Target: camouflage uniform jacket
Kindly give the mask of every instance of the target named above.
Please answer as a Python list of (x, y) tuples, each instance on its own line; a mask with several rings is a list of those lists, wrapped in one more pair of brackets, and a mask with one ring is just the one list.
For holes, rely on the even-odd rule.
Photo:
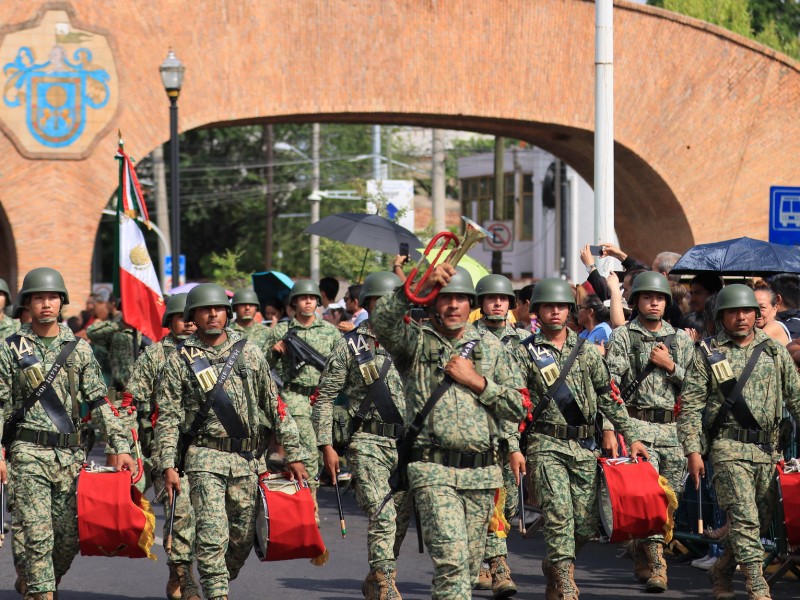
[[(261, 351), (251, 342), (246, 342), (240, 358), (234, 366), (224, 388), (251, 438), (257, 437), (262, 422), (272, 429), (285, 448), (289, 463), (306, 459), (299, 445), (299, 435), (295, 422), (286, 409), (270, 376), (267, 363)], [(190, 427), (197, 412), (207, 400), (194, 374), (178, 350), (168, 357), (156, 398), (160, 413), (157, 427), (154, 455), (161, 458), (160, 472), (175, 466), (180, 424)], [(256, 461), (247, 461), (238, 454), (192, 445), (186, 454), (186, 471), (202, 471), (237, 477), (247, 476), (255, 467)], [(204, 352), (218, 375), (221, 371), (234, 343), (243, 338), (226, 327), (228, 339), (216, 347), (207, 346), (195, 333), (184, 342), (185, 348), (196, 348)], [(227, 437), (225, 430), (212, 409), (199, 433), (199, 438), (218, 438)]]
[(0, 340), (4, 340), (11, 335), (15, 333), (19, 330), (21, 325), (19, 321), (11, 318), (1, 312), (0, 313), (0, 336)]
[[(681, 386), (694, 354), (694, 343), (683, 330), (676, 331), (670, 324), (662, 319), (660, 331), (654, 332), (648, 331), (637, 318), (628, 325), (616, 328), (612, 335), (606, 359), (612, 375), (622, 391), (635, 379), (639, 371), (648, 364), (651, 351), (666, 336), (675, 334), (670, 354), (675, 364), (674, 373), (668, 374), (664, 369), (655, 368), (642, 383), (633, 397), (628, 400), (627, 406), (638, 409), (661, 409), (672, 411), (676, 405)], [(671, 447), (679, 445), (675, 426), (669, 423), (659, 424), (636, 419), (643, 442), (659, 446)], [(641, 344), (635, 344), (636, 334), (631, 335), (631, 329), (641, 335)], [(611, 429), (610, 423), (604, 423), (604, 429)]]
[[(488, 326), (483, 318), (474, 322), (475, 327), (482, 336), (488, 333), (495, 335), (501, 342), (505, 348), (511, 355), (516, 366), (518, 359), (518, 349), (520, 342), (528, 336), (524, 335), (524, 330), (515, 327), (506, 321), (502, 328), (492, 328)], [(520, 451), (519, 444), (519, 435), (518, 434), (520, 422), (502, 419), (500, 429), (500, 439), (504, 441), (508, 448), (508, 452), (516, 452)]]
[(267, 346), (267, 340), (269, 328), (260, 323), (254, 321), (252, 325), (248, 327), (244, 327), (236, 321), (234, 321), (230, 328), (255, 343), (267, 357), (269, 349)]
[[(332, 443), (333, 407), (337, 395), (342, 391), (346, 391), (348, 399), (347, 410), (352, 418), (367, 393), (367, 386), (361, 373), (356, 356), (347, 339), (342, 337), (335, 347), (321, 379), (317, 398), (313, 412), (313, 421), (318, 445), (328, 445)], [(393, 400), (401, 416), (406, 420), (406, 405), (402, 381), (395, 366), (390, 366), (384, 379)], [(385, 349), (377, 343), (367, 320), (356, 328), (357, 333), (362, 336), (375, 358), (375, 365), (380, 373), (387, 356)], [(382, 445), (395, 446), (395, 441), (389, 438), (357, 431), (354, 435)], [(367, 412), (366, 419), (370, 420), (383, 421), (373, 403)]]
[[(69, 371), (72, 370), (76, 399), (79, 405), (105, 398), (107, 391), (98, 364), (88, 343), (80, 339), (76, 347), (53, 381), (52, 388), (70, 416), (73, 411)], [(14, 350), (5, 342), (0, 347), (0, 429), (5, 418), (21, 407), (33, 392), (25, 376), (21, 373)], [(57, 336), (48, 348), (33, 331), (28, 323), (20, 328), (19, 333), (29, 344), (41, 364), (46, 375), (64, 345), (76, 339), (68, 327), (61, 325)], [(130, 448), (122, 424), (106, 401), (91, 412), (93, 420), (105, 424), (109, 443), (119, 453), (130, 453)], [(54, 432), (58, 430), (38, 401), (25, 415), (18, 428)], [(36, 447), (48, 452), (54, 451), (59, 463), (63, 466), (84, 460), (83, 449), (59, 448), (46, 448), (22, 441), (14, 441), (11, 452), (24, 448), (29, 451)]]
[[(785, 406), (796, 420), (800, 419), (800, 377), (790, 356), (782, 344), (772, 342), (761, 354), (751, 375), (746, 382), (742, 393), (751, 412), (764, 431), (771, 432), (773, 449), (777, 440), (777, 429)], [(699, 344), (695, 350), (691, 369), (684, 382), (681, 393), (679, 418), (677, 423), (678, 435), (685, 454), (703, 451), (705, 439), (702, 414), (705, 409), (708, 425), (714, 422), (722, 402), (716, 379), (712, 376), (703, 348)], [(716, 461), (744, 460), (756, 463), (772, 462), (773, 457), (761, 450), (757, 445), (719, 438), (712, 441), (711, 450)], [(710, 344), (725, 354), (735, 377), (740, 376), (756, 345), (770, 338), (759, 329), (755, 329), (755, 336), (752, 342), (744, 347), (737, 346), (724, 331), (716, 335)], [(723, 425), (722, 431), (729, 427), (741, 428), (730, 411)]]
[(120, 315), (113, 320), (95, 322), (87, 328), (86, 333), (92, 344), (103, 346), (108, 352), (111, 369), (112, 385), (118, 392), (124, 390), (126, 386), (135, 362), (139, 355), (142, 347), (143, 335), (138, 331), (123, 322)]
[[(267, 351), (287, 334), (290, 329), (296, 330), (297, 336), (326, 358), (331, 354), (336, 344), (342, 339), (342, 335), (336, 327), (321, 319), (317, 318), (307, 327), (302, 326), (296, 319), (292, 318), (289, 322), (278, 323), (274, 328), (267, 329), (267, 338), (265, 351)], [(312, 388), (318, 385), (321, 374), (314, 366), (304, 365), (294, 377), (290, 377), (290, 369), (291, 365), (289, 353), (277, 357), (276, 369), (284, 383), (303, 387)]]
[[(623, 407), (611, 398), (610, 377), (607, 365), (593, 344), (586, 342), (582, 347), (564, 382), (571, 392), (587, 423), (593, 424), (598, 413), (608, 418), (630, 443), (641, 439), (638, 429)], [(573, 455), (585, 451), (576, 440), (565, 440), (531, 431), (528, 452), (554, 452)], [(530, 393), (532, 402), (536, 405), (542, 399), (547, 389), (543, 379), (524, 346), (520, 346), (519, 354), (522, 371)], [(561, 369), (578, 341), (578, 337), (571, 329), (560, 351), (541, 331), (533, 335), (533, 343), (547, 348)], [(562, 425), (567, 424), (566, 420), (556, 404), (552, 400), (539, 417), (540, 422)]]
[[(484, 452), (494, 447), (502, 419), (519, 422), (526, 413), (523, 394), (519, 391), (523, 383), (510, 355), (495, 336), (481, 336), (471, 323), (466, 326), (461, 338), (451, 339), (444, 337), (429, 323), (419, 326), (403, 319), (411, 305), (402, 289), (393, 295), (381, 298), (370, 318), (377, 339), (395, 359), (395, 364), (405, 384), (408, 422), (419, 412), (444, 378), (443, 366), (453, 357), (458, 355), (467, 342), (478, 339), (470, 358), (475, 364), (476, 371), (485, 378), (486, 386), (481, 394), (476, 394), (466, 386), (454, 382), (437, 402), (416, 440), (415, 448), (425, 451), (435, 447), (462, 452)], [(413, 462), (407, 467), (411, 488), (429, 485), (446, 485), (464, 489), (484, 489), (502, 486), (501, 468), (497, 464), (482, 468), (455, 469), (430, 462)]]
[(155, 399), (161, 374), (168, 357), (174, 352), (179, 341), (170, 333), (159, 342), (146, 348), (135, 363), (128, 382), (127, 391), (131, 393), (137, 406), (137, 411), (149, 416), (153, 409), (152, 403)]

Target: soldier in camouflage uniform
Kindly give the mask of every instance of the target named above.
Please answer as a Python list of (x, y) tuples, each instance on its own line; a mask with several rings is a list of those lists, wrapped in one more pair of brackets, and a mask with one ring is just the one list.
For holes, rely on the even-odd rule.
[[(790, 356), (784, 347), (755, 327), (755, 320), (760, 311), (753, 290), (739, 283), (725, 287), (717, 296), (715, 310), (718, 334), (700, 342), (695, 350), (692, 367), (683, 384), (677, 428), (678, 435), (688, 460), (688, 469), (696, 488), (705, 472), (701, 454), (707, 449), (714, 472), (713, 481), (719, 505), (726, 513), (730, 529), (723, 554), (708, 573), (713, 585), (713, 597), (718, 600), (735, 598), (731, 580), (738, 562), (744, 575), (748, 597), (755, 600), (770, 599), (769, 589), (762, 573), (763, 548), (760, 540), (771, 524), (777, 497), (775, 466), (781, 456), (777, 447), (778, 427), (785, 406), (796, 421), (800, 419), (800, 377)], [(740, 392), (743, 374), (748, 364), (754, 365)], [(733, 404), (729, 409), (722, 408), (725, 397)]]
[[(144, 348), (151, 344), (152, 340), (125, 322), (123, 314), (118, 311), (112, 313), (110, 320), (97, 321), (87, 328), (86, 334), (93, 346), (102, 347), (108, 355), (111, 369), (111, 384), (108, 388), (110, 400), (121, 416), (123, 425), (129, 436), (129, 443), (133, 449), (131, 429), (138, 426), (137, 407), (126, 389), (134, 364)], [(150, 460), (145, 459), (145, 474), (135, 486), (143, 493), (151, 484), (150, 475), (153, 466)], [(106, 454), (113, 455), (113, 449), (106, 447)], [(116, 464), (113, 458), (110, 464)]]
[[(516, 298), (510, 281), (502, 275), (492, 274), (481, 278), (476, 287), (477, 301), (483, 315), (474, 325), (481, 335), (488, 333), (495, 335), (512, 355), (516, 358), (522, 330), (514, 327), (507, 322), (508, 311), (516, 307)], [(503, 598), (512, 596), (518, 591), (511, 577), (511, 571), (507, 561), (506, 531), (502, 531), (489, 529), (484, 557), (476, 589), (491, 589), (495, 598)], [(505, 421), (501, 422), (501, 443), (503, 454), (503, 476), (505, 495), (503, 510), (505, 519), (509, 520), (517, 511), (519, 502), (517, 472), (524, 476), (525, 470), (525, 458), (519, 448), (517, 435), (519, 422)]]
[[(574, 560), (581, 547), (596, 531), (598, 522), (597, 499), (597, 458), (599, 451), (595, 441), (600, 412), (631, 442), (631, 455), (648, 457), (636, 426), (614, 396), (608, 368), (593, 343), (583, 343), (562, 384), (545, 405), (526, 421), (528, 471), (532, 477), (536, 500), (544, 516), (543, 530), (547, 551), (542, 567), (546, 580), (546, 599), (577, 600), (579, 592), (574, 579)], [(580, 340), (566, 325), (570, 311), (574, 309), (575, 301), (568, 282), (551, 277), (538, 282), (533, 291), (530, 309), (538, 315), (541, 330), (520, 345), (519, 359), (530, 395), (538, 407), (550, 387), (555, 383)], [(561, 404), (567, 414), (562, 413)]]
[[(80, 430), (80, 414), (82, 409), (90, 411), (94, 420), (105, 424), (109, 442), (118, 454), (118, 462), (133, 470), (134, 464), (127, 439), (106, 397), (106, 387), (89, 345), (84, 340), (77, 340), (68, 327), (57, 324), (58, 313), (69, 300), (62, 276), (51, 268), (37, 268), (25, 275), (19, 300), (31, 311), (33, 321), (21, 328), (17, 336), (0, 347), (0, 426), (27, 402), (36, 386), (42, 381), (66, 345), (78, 341), (53, 379), (50, 390), (23, 415), (16, 429), (10, 451), (10, 459), (15, 479), (12, 521), (20, 524), (22, 533), (22, 568), (27, 587), (24, 597), (29, 600), (51, 600), (61, 577), (66, 573), (79, 549), (78, 535), (76, 485), (85, 454), (82, 444), (86, 435)], [(0, 458), (0, 480), (7, 481), (7, 464)], [(51, 411), (61, 427), (57, 427), (47, 411)], [(21, 361), (27, 364), (24, 373)]]
[[(620, 385), (629, 416), (633, 419), (650, 455), (651, 463), (668, 481), (676, 494), (681, 494), (686, 468), (686, 461), (677, 436), (674, 411), (681, 386), (694, 353), (694, 345), (690, 337), (682, 330), (676, 330), (662, 318), (672, 299), (669, 283), (663, 274), (649, 271), (635, 276), (630, 296), (630, 304), (638, 310), (637, 318), (614, 331), (606, 358), (613, 377)], [(649, 592), (664, 592), (667, 588), (667, 566), (663, 556), (664, 535), (656, 535), (646, 539), (634, 541), (629, 545), (634, 558), (634, 574)], [(617, 453), (615, 433), (608, 423), (604, 433), (604, 446), (615, 458)]]
[(272, 351), (271, 364), (275, 364), (276, 369), (283, 383), (281, 394), (297, 424), (302, 444), (308, 456), (307, 469), (309, 473), (312, 493), (316, 504), (316, 492), (318, 487), (319, 457), (316, 437), (311, 417), (311, 402), (310, 398), (317, 388), (322, 372), (310, 364), (303, 365), (296, 373), (291, 370), (292, 358), (286, 344), (283, 340), (289, 331), (294, 331), (300, 339), (327, 359), (342, 336), (334, 326), (316, 316), (315, 310), (322, 301), (318, 286), (311, 280), (299, 280), (293, 286), (287, 299), (287, 304), (296, 312), (289, 322), (280, 322), (273, 328), (267, 329), (266, 347)]
[(255, 321), (254, 317), (259, 308), (259, 301), (255, 291), (249, 288), (243, 288), (235, 292), (232, 301), (232, 308), (236, 316), (236, 319), (231, 326), (233, 330), (252, 341), (266, 354), (268, 350), (266, 343), (268, 328), (262, 324)]
[(5, 280), (0, 277), (0, 339), (5, 339), (9, 336), (18, 331), (20, 325), (19, 321), (9, 316), (5, 313), (5, 309), (12, 306), (9, 286)]
[[(158, 458), (152, 455), (153, 427), (158, 414), (155, 399), (162, 371), (168, 358), (175, 350), (177, 344), (189, 337), (196, 327), (192, 322), (183, 321), (187, 293), (172, 295), (167, 303), (162, 325), (171, 332), (159, 342), (148, 347), (135, 363), (127, 387), (137, 406), (141, 446), (145, 457), (152, 458), (153, 463), (160, 464)], [(168, 554), (169, 575), (166, 592), (168, 600), (200, 600), (198, 588), (193, 576), (192, 568), (195, 531), (194, 514), (188, 493), (178, 495), (174, 520), (172, 549)], [(167, 537), (171, 506), (164, 503), (165, 519), (163, 537)], [(184, 477), (180, 480), (183, 488), (188, 491), (188, 479)]]
[[(389, 368), (381, 379), (383, 383), (374, 394), (383, 391), (382, 404), (392, 403), (396, 409), (382, 408), (388, 419), (383, 419), (374, 399), (367, 408), (361, 424), (352, 434), (346, 455), (354, 480), (357, 502), (369, 517), (373, 516), (389, 491), (388, 478), (397, 463), (396, 440), (402, 436), (405, 416), (405, 400), (402, 381), (385, 350), (376, 343), (370, 318), (338, 342), (323, 374), (313, 412), (313, 422), (324, 464), (335, 482), (339, 466), (339, 457), (332, 445), (332, 432), (334, 427), (344, 428), (347, 433), (352, 432), (351, 422), (368, 392), (368, 382), (374, 381), (384, 368)], [(362, 589), (367, 600), (396, 600), (401, 598), (396, 586), (396, 557), (407, 527), (410, 514), (406, 507), (405, 493), (401, 492), (374, 518), (370, 518), (367, 533), (369, 572)], [(391, 294), (401, 283), (399, 277), (386, 271), (369, 274), (362, 287), (358, 304), (370, 312), (379, 298)], [(347, 391), (348, 404), (345, 408), (348, 416), (339, 423), (335, 414), (334, 401), (341, 391)]]
[(495, 490), (503, 485), (497, 445), (501, 418), (519, 422), (525, 413), (522, 381), (510, 355), (495, 336), (482, 336), (467, 320), (476, 303), (475, 291), (467, 271), (444, 264), (435, 267), (429, 283), (444, 286), (429, 308), (430, 321), (421, 326), (403, 320), (412, 305), (403, 289), (379, 301), (370, 318), (376, 337), (392, 356), (406, 386), (407, 415), (418, 414), (447, 374), (455, 382), (447, 388), (424, 423), (415, 443), (406, 469), (408, 484), (421, 517), (422, 534), (434, 564), (433, 599), (462, 599), (471, 597), (472, 583), (477, 579), (485, 547), (487, 529), (493, 510)]
[[(210, 600), (227, 599), (229, 581), (236, 578), (252, 548), (255, 532), (258, 461), (254, 456), (261, 422), (267, 423), (287, 450), (288, 468), (293, 478), (301, 479), (308, 476), (302, 462), (306, 457), (300, 445), (296, 426), (282, 401), (270, 376), (267, 362), (259, 349), (226, 326), (231, 311), (224, 289), (214, 284), (199, 284), (188, 293), (184, 321), (194, 321), (198, 329), (168, 357), (156, 397), (160, 413), (156, 430), (156, 448), (169, 499), (181, 489), (178, 458), (179, 425), (198, 426), (199, 434), (191, 440), (185, 453), (185, 465), (196, 522), (195, 554), (204, 595)], [(208, 400), (205, 392), (214, 386), (228, 359), (235, 351), (238, 355), (222, 388), (223, 399), (217, 396), (213, 408), (197, 425), (195, 417)], [(246, 434), (242, 437), (231, 437), (220, 419), (232, 420)], [(193, 366), (202, 370), (195, 375)], [(211, 365), (202, 368), (204, 361)]]

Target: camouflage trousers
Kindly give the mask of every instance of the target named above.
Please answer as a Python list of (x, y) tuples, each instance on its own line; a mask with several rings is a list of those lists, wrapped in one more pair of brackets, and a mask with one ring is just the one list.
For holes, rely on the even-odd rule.
[[(175, 508), (172, 549), (168, 556), (168, 564), (191, 563), (194, 559), (195, 527), (195, 514), (191, 502), (189, 481), (187, 476), (183, 476), (180, 481), (182, 493), (177, 496)], [(165, 499), (164, 508), (165, 521), (163, 529), (163, 539), (167, 539), (171, 509), (169, 501)]]
[(761, 539), (771, 525), (777, 498), (777, 485), (775, 477), (775, 465), (771, 463), (754, 463), (743, 460), (713, 462), (714, 473), (713, 482), (720, 507), (727, 515), (730, 528), (727, 538), (727, 543), (733, 550), (737, 563), (745, 564), (762, 561), (763, 551)]
[[(687, 471), (687, 461), (685, 457), (681, 446), (658, 446), (645, 444), (649, 455), (649, 461), (656, 469), (658, 473), (666, 478), (669, 484), (675, 492), (680, 500), (682, 494), (684, 477)], [(646, 538), (648, 540), (664, 543), (664, 535), (657, 535)]]
[(298, 429), (301, 445), (309, 458), (304, 464), (309, 475), (308, 483), (314, 492), (319, 486), (318, 478), (320, 471), (320, 455), (317, 445), (316, 435), (311, 418), (311, 408), (308, 398), (284, 388), (281, 394), (291, 415), (294, 419)]
[[(506, 520), (509, 521), (513, 516), (517, 514), (519, 507), (519, 493), (515, 477), (507, 461), (503, 468), (503, 479), (506, 495), (503, 509)], [(487, 535), (486, 545), (483, 560), (487, 561), (492, 558), (499, 556), (507, 556), (508, 552), (507, 548), (506, 537), (501, 537), (497, 532), (489, 531)]]
[(197, 562), (201, 585), (206, 598), (211, 598), (228, 595), (229, 581), (235, 579), (252, 549), (255, 532), (255, 513), (257, 486), (257, 475), (253, 473), (244, 477), (230, 477), (208, 472), (188, 472), (191, 500), (196, 522), (195, 555)]
[(495, 489), (472, 489), (466, 490), (444, 485), (432, 485), (413, 489), (414, 501), (419, 512), (423, 538), (434, 565), (434, 573), (431, 597), (435, 600), (461, 600), (472, 597), (472, 582), (477, 579), (484, 552), (487, 528), (493, 509)]
[(389, 476), (397, 461), (397, 452), (395, 448), (355, 437), (349, 446), (347, 452), (347, 459), (353, 478), (356, 500), (369, 519), (367, 534), (367, 546), (368, 560), (371, 570), (378, 570), (386, 566), (396, 571), (396, 558), (408, 527), (412, 509), (410, 495), (406, 492), (400, 492), (394, 495), (393, 502), (388, 503), (377, 517), (372, 517), (390, 490), (388, 483)]
[(532, 478), (536, 504), (541, 508), (544, 517), (543, 532), (546, 545), (546, 559), (550, 564), (565, 560), (574, 561), (578, 551), (595, 532), (598, 524), (597, 493), (597, 461), (593, 453), (587, 451), (579, 455), (554, 452), (541, 452), (529, 454), (529, 472)]
[(15, 481), (12, 519), (17, 529), (14, 535), (15, 554), (20, 558), (29, 594), (56, 591), (56, 581), (66, 573), (79, 550), (76, 488), (82, 463), (78, 462), (64, 466), (57, 460), (54, 449), (26, 445), (21, 449), (18, 442), (11, 457)]

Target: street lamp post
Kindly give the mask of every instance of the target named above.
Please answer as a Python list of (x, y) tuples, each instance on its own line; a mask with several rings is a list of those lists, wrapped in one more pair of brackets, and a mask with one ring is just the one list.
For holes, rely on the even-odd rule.
[(172, 283), (171, 288), (177, 288), (180, 284), (180, 207), (179, 184), (179, 149), (178, 126), (178, 112), (177, 101), (180, 94), (185, 68), (170, 47), (167, 57), (159, 68), (163, 85), (170, 101), (170, 193), (171, 239)]

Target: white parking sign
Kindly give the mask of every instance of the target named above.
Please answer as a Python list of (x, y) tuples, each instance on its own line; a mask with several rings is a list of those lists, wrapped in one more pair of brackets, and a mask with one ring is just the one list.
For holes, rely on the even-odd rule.
[(513, 250), (513, 221), (488, 221), (484, 223), (484, 228), (493, 234), (493, 238), (484, 238), (483, 243), (484, 250), (488, 252), (495, 251), (509, 251)]

